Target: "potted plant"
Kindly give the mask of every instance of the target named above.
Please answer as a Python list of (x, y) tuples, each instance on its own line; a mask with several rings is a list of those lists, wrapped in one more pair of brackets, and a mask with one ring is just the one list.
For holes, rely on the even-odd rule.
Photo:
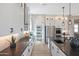
[(10, 43), (10, 48), (16, 48), (16, 44), (15, 40), (16, 40), (13, 35), (11, 38), (11, 41), (9, 41)]

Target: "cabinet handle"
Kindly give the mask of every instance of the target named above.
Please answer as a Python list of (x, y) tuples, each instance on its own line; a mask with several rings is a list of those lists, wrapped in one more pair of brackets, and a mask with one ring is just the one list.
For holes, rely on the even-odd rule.
[(59, 53), (59, 51), (56, 52)]
[(30, 49), (28, 49), (28, 52), (30, 52)]
[(59, 51), (58, 47), (57, 50)]

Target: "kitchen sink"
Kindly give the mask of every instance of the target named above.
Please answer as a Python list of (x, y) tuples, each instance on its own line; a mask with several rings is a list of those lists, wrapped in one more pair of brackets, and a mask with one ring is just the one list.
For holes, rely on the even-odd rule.
[(53, 40), (57, 43), (65, 43), (60, 40)]

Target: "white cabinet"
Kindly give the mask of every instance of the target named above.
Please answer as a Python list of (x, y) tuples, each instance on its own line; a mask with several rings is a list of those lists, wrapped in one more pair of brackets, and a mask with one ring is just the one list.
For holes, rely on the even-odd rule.
[(28, 54), (28, 46), (24, 51), (22, 55), (23, 56), (29, 55)]
[(51, 42), (51, 52), (52, 56), (67, 56), (53, 43), (55, 42)]
[(28, 55), (26, 56), (30, 56), (33, 48), (33, 42), (31, 42), (28, 47)]
[(33, 48), (34, 43), (35, 42), (31, 41), (24, 51), (22, 55), (23, 56), (30, 56)]

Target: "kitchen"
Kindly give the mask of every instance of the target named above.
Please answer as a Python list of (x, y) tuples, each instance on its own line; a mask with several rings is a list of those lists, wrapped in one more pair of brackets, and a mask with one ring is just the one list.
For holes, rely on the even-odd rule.
[[(76, 49), (75, 51), (76, 47), (75, 44), (76, 46), (76, 43), (77, 43), (77, 49), (78, 48), (78, 37), (77, 38), (73, 38), (79, 35), (78, 34), (78, 26), (76, 26), (76, 21), (78, 25), (78, 8), (76, 8), (78, 4), (76, 3), (56, 3), (58, 4), (54, 3), (48, 3), (48, 4), (46, 3), (42, 4), (41, 2), (40, 4), (38, 3), (34, 4), (27, 4), (30, 8), (32, 15), (32, 26), (35, 37), (37, 41), (41, 41), (36, 38), (38, 38), (37, 35), (38, 35), (37, 32), (38, 32), (37, 30), (37, 26), (41, 27), (42, 29), (42, 40), (40, 40), (46, 44), (48, 43), (48, 48), (50, 49), (52, 56), (67, 56), (65, 55), (71, 56), (75, 56), (75, 55), (77, 56), (78, 55), (78, 51)], [(73, 44), (75, 47), (75, 48), (73, 50), (72, 48), (74, 47), (70, 46)], [(75, 43), (74, 44), (73, 41), (74, 40)], [(77, 41), (77, 42), (76, 42), (76, 39)], [(71, 41), (72, 43), (70, 43)], [(40, 36), (39, 37), (40, 39)]]
[[(78, 8), (79, 3), (10, 3), (12, 4), (7, 3), (3, 3), (1, 4), (0, 5), (0, 12), (1, 16), (0, 19), (4, 19), (2, 20), (0, 20), (0, 25), (1, 23), (0, 28), (1, 26), (0, 33), (0, 56), (31, 56), (31, 55), (33, 52), (35, 44), (35, 42), (39, 42), (38, 41), (43, 43), (45, 45), (49, 45), (45, 47), (50, 51), (50, 55), (48, 56), (79, 56), (79, 49), (76, 50), (76, 48), (79, 48), (79, 40), (78, 42), (79, 28), (78, 24), (79, 22), (79, 15), (78, 17), (79, 13), (78, 11), (79, 6)], [(38, 50), (37, 50), (37, 51), (41, 52)], [(42, 55), (45, 56), (47, 55)]]

